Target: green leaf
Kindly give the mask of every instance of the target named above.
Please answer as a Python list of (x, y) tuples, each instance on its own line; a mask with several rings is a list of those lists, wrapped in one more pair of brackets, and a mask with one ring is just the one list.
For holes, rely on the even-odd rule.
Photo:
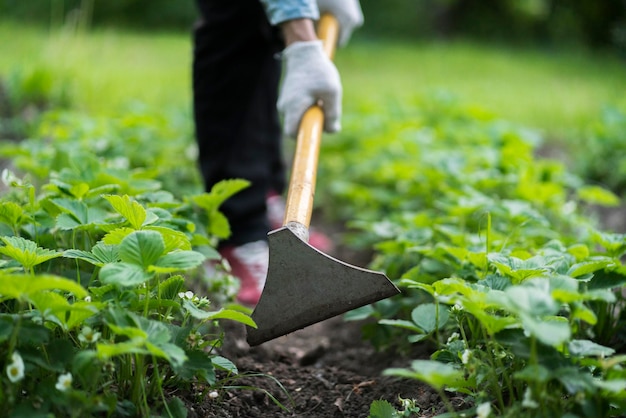
[(110, 322), (107, 322), (107, 326), (111, 329), (111, 331), (117, 335), (128, 337), (130, 340), (144, 341), (148, 339), (148, 332), (138, 327), (128, 326), (122, 326), (114, 324)]
[(100, 259), (90, 252), (85, 251), (81, 250), (66, 250), (62, 255), (67, 258), (78, 259), (85, 261), (95, 266), (102, 267), (105, 263), (100, 260)]
[(611, 289), (619, 287), (626, 285), (626, 275), (621, 272), (617, 270), (613, 271), (607, 271), (602, 270), (594, 272), (593, 277), (588, 284), (588, 289), (591, 290), (607, 289)]
[(153, 343), (151, 341), (146, 342), (146, 347), (150, 353), (158, 357), (165, 359), (171, 363), (175, 367), (179, 367), (188, 359), (183, 349), (174, 344), (162, 342), (158, 344)]
[(132, 228), (124, 227), (120, 227), (112, 230), (107, 233), (103, 238), (101, 242), (108, 245), (119, 245), (125, 237), (136, 231)]
[(411, 316), (414, 323), (425, 333), (429, 334), (437, 329), (441, 329), (445, 325), (449, 318), (449, 311), (446, 307), (442, 307), (439, 305), (429, 303), (427, 304), (423, 304), (417, 307), (412, 311)]
[(220, 356), (212, 356), (211, 359), (212, 364), (217, 368), (232, 374), (237, 374), (239, 373), (238, 369), (234, 363), (230, 360), (224, 357)]
[(220, 212), (211, 212), (208, 216), (207, 230), (209, 234), (213, 235), (219, 238), (223, 238), (224, 239), (229, 237), (231, 233), (230, 225), (226, 217)]
[(92, 247), (91, 252), (88, 252), (80, 250), (68, 250), (63, 253), (63, 257), (80, 259), (94, 265), (101, 267), (105, 264), (118, 262), (119, 258), (118, 245), (108, 245), (100, 242)]
[(185, 233), (166, 227), (156, 226), (152, 225), (146, 227), (145, 230), (152, 230), (160, 233), (164, 241), (165, 247), (164, 252), (171, 252), (177, 250), (191, 250), (192, 248), (190, 240)]
[(137, 338), (114, 344), (104, 343), (97, 343), (96, 348), (99, 358), (106, 360), (116, 356), (128, 354), (150, 354), (148, 350), (145, 348), (144, 339)]
[(425, 332), (421, 328), (417, 327), (414, 322), (403, 320), (383, 319), (377, 322), (382, 325), (388, 325), (396, 327), (405, 329), (419, 333), (419, 334), (423, 334)]
[(390, 375), (414, 379), (428, 384), (438, 390), (448, 387), (453, 387), (457, 388), (467, 386), (467, 383), (463, 377), (464, 372), (449, 363), (442, 363), (437, 361), (425, 360), (414, 360), (411, 364), (411, 369), (406, 369), (394, 368), (388, 369), (383, 372), (384, 375)]
[(585, 393), (590, 394), (594, 393), (597, 387), (594, 383), (594, 378), (589, 373), (574, 367), (563, 367), (556, 370), (554, 374), (564, 387), (569, 394), (573, 395), (579, 393)]
[(615, 257), (621, 257), (626, 251), (626, 234), (622, 234), (603, 232), (597, 232), (593, 234), (594, 241), (606, 249), (610, 256)]
[(604, 188), (596, 186), (587, 185), (578, 188), (577, 191), (578, 198), (588, 203), (592, 204), (596, 204), (606, 206), (618, 206), (620, 203), (620, 198), (616, 195), (610, 191)]
[(583, 276), (590, 273), (593, 273), (599, 270), (602, 270), (614, 264), (614, 259), (607, 257), (594, 257), (594, 258), (585, 260), (585, 261), (577, 263), (571, 266), (567, 274), (572, 277), (576, 277)]
[(195, 350), (186, 352), (188, 358), (182, 365), (175, 367), (176, 374), (180, 377), (187, 380), (191, 380), (196, 376), (200, 379), (212, 385), (216, 383), (215, 367), (210, 357), (206, 352), (197, 350)]
[(524, 329), (544, 344), (552, 346), (557, 346), (566, 342), (571, 338), (571, 330), (566, 318), (562, 317), (552, 317), (541, 319), (522, 313), (520, 316)]
[(108, 245), (100, 242), (92, 247), (91, 251), (96, 258), (104, 263), (112, 263), (116, 262), (120, 260), (119, 255), (119, 247), (116, 245)]
[(396, 418), (401, 417), (397, 411), (388, 401), (384, 400), (374, 400), (370, 406), (369, 414), (368, 418)]
[(560, 307), (552, 297), (550, 292), (548, 280), (540, 280), (535, 282), (529, 283), (525, 286), (511, 286), (504, 291), (507, 296), (508, 302), (502, 307), (514, 313), (536, 316), (554, 315)]
[(498, 255), (494, 255), (489, 257), (490, 262), (504, 275), (511, 278), (514, 284), (518, 284), (532, 277), (539, 276), (549, 270), (545, 259), (541, 256), (537, 256), (524, 260), (515, 257)]
[(123, 262), (138, 265), (145, 269), (154, 264), (160, 258), (164, 251), (165, 247), (162, 236), (158, 232), (152, 231), (135, 231), (124, 238), (120, 244), (119, 249), (119, 254), (120, 258)]
[(200, 320), (208, 320), (227, 319), (236, 321), (252, 327), (257, 328), (256, 324), (251, 317), (241, 312), (229, 309), (221, 309), (217, 311), (203, 311), (198, 308), (189, 300), (183, 300), (183, 306), (188, 313), (193, 317)]
[(172, 418), (187, 418), (188, 412), (185, 406), (184, 402), (177, 397), (174, 397), (169, 400), (167, 404), (169, 413)]
[(178, 298), (178, 293), (180, 293), (185, 285), (185, 281), (183, 277), (179, 275), (175, 275), (168, 278), (162, 282), (158, 284), (158, 291), (160, 298), (164, 299), (173, 300)]
[(571, 340), (568, 345), (570, 354), (574, 356), (585, 357), (607, 357), (612, 355), (616, 352), (613, 348), (606, 347), (589, 340)]
[(21, 220), (24, 215), (24, 211), (21, 206), (14, 202), (0, 202), (0, 222), (5, 223), (14, 228), (18, 226)]
[(225, 201), (232, 196), (245, 188), (249, 187), (250, 183), (249, 181), (241, 179), (230, 179), (221, 181), (213, 186), (210, 193), (205, 193), (191, 197), (194, 203), (208, 212), (211, 212), (215, 210)]
[(594, 311), (588, 307), (581, 303), (575, 303), (572, 312), (572, 319), (577, 319), (585, 322), (591, 325), (595, 325), (597, 323), (598, 319)]
[[(89, 223), (88, 212), (88, 207), (84, 202), (73, 199), (60, 198), (56, 199), (51, 200), (54, 204), (74, 222), (74, 225), (83, 225)], [(70, 220), (66, 222), (71, 223)], [(71, 229), (70, 227), (65, 229)]]
[(107, 264), (103, 266), (99, 273), (100, 280), (105, 284), (113, 284), (122, 287), (134, 287), (148, 281), (154, 277), (154, 273), (146, 272), (140, 265), (121, 262), (117, 263)]
[(80, 299), (84, 299), (88, 294), (86, 290), (79, 284), (75, 281), (51, 275), (39, 275), (33, 276), (21, 274), (9, 274), (0, 272), (0, 287), (3, 300), (14, 298), (22, 300), (29, 300), (30, 296), (42, 291), (65, 291), (73, 294)]
[(30, 270), (35, 266), (54, 258), (61, 257), (64, 253), (40, 248), (35, 242), (19, 237), (14, 237), (4, 236), (0, 238), (6, 245), (0, 248), (0, 253), (4, 254), (12, 258), (22, 265), (25, 270)]
[(130, 224), (133, 229), (140, 230), (147, 218), (147, 212), (139, 203), (133, 200), (127, 195), (120, 196), (118, 195), (105, 195), (104, 198), (107, 199), (116, 212), (123, 216)]
[(201, 265), (205, 260), (204, 255), (198, 252), (192, 251), (175, 251), (161, 257), (150, 269), (160, 273), (168, 273), (183, 270), (187, 270), (195, 268)]

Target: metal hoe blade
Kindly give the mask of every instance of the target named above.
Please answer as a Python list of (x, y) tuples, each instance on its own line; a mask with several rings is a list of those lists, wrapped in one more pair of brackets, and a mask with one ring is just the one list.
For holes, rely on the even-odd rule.
[(398, 288), (382, 273), (360, 268), (343, 262), (321, 252), (298, 237), (287, 226), (269, 233), (269, 267), (266, 283), (260, 300), (252, 314), (252, 319), (257, 323), (258, 329), (248, 327), (247, 340), (250, 345), (254, 346), (348, 311), (400, 293)]

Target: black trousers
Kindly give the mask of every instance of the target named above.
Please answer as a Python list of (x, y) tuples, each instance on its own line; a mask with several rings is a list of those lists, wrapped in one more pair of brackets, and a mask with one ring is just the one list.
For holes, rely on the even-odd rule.
[(281, 69), (279, 53), (284, 46), (279, 29), (270, 25), (259, 0), (197, 0), (202, 18), (194, 30), (193, 83), (194, 117), (199, 154), (199, 164), (206, 191), (210, 190), (214, 184), (224, 179), (241, 178), (251, 181), (251, 186), (227, 200), (220, 208), (231, 224), (232, 236), (220, 245), (238, 245), (267, 238), (269, 227), (266, 214), (266, 196), (271, 192), (282, 193), (285, 187), (285, 166), (282, 155), (281, 130), (276, 106)]

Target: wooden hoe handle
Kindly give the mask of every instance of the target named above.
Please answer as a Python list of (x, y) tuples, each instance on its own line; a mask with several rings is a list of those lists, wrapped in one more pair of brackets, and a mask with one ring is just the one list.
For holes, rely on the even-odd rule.
[[(309, 108), (304, 114), (298, 131), (287, 198), (283, 225), (288, 227), (301, 238), (308, 242), (308, 230), (312, 214), (319, 153), (324, 122), (323, 104), (316, 104)], [(329, 14), (323, 14), (318, 23), (317, 31), (318, 37), (322, 40), (324, 49), (329, 58), (333, 58), (339, 30), (339, 26), (335, 17)]]

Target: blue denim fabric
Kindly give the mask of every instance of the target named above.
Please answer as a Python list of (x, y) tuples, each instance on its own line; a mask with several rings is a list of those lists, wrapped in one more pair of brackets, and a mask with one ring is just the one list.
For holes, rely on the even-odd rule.
[(300, 18), (309, 18), (315, 20), (319, 19), (319, 11), (315, 0), (261, 0), (269, 20), (272, 25), (275, 25), (285, 21)]

